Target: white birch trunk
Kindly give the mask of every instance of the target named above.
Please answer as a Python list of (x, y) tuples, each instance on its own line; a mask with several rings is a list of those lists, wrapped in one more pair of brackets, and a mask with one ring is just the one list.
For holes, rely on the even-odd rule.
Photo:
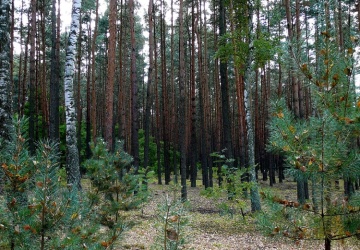
[(9, 60), (10, 46), (10, 36), (9, 32), (10, 24), (9, 12), (10, 8), (10, 0), (2, 0), (0, 3), (0, 139), (5, 139), (9, 136), (9, 132), (11, 108), (11, 104), (10, 95), (11, 97), (10, 88), (10, 64)]
[(249, 21), (248, 25), (249, 29), (248, 31), (249, 41), (249, 49), (248, 56), (246, 60), (246, 66), (244, 78), (245, 89), (244, 94), (245, 109), (246, 117), (247, 131), (248, 149), (249, 165), (251, 169), (249, 175), (250, 173), (250, 178), (251, 186), (250, 191), (251, 207), (252, 211), (256, 211), (261, 210), (260, 198), (257, 185), (255, 163), (255, 134), (253, 120), (252, 104), (251, 106), (252, 99), (250, 96), (252, 83), (254, 79), (252, 79), (252, 65), (254, 58), (254, 51), (253, 44), (254, 40), (253, 33), (253, 24), (252, 20), (253, 16), (253, 2), (249, 0), (248, 5), (248, 9), (249, 15), (248, 19)]
[(74, 187), (81, 188), (80, 181), (79, 154), (77, 144), (75, 101), (74, 100), (74, 89), (73, 82), (75, 66), (76, 46), (77, 41), (78, 37), (80, 16), (81, 0), (73, 0), (72, 13), (72, 18), (66, 53), (65, 71), (64, 78), (65, 101), (66, 123), (66, 141), (67, 151), (66, 160), (67, 182)]
[[(0, 0), (0, 140), (7, 140), (9, 136), (10, 124), (11, 119), (10, 117), (11, 113), (10, 90), (10, 64), (9, 60), (10, 44), (10, 35), (9, 31), (10, 23), (9, 12), (10, 8), (10, 4), (9, 0)], [(4, 176), (0, 170), (0, 195), (3, 191), (4, 181)], [(4, 144), (5, 143), (0, 143), (0, 149)]]

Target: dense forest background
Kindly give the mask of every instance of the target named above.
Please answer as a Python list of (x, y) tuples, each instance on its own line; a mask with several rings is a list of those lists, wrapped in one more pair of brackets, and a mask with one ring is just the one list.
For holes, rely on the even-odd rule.
[[(293, 169), (292, 176), (297, 182), (297, 200), (303, 204), (315, 186), (309, 187), (308, 181), (315, 183), (314, 175), (319, 174), (324, 188), (324, 173), (329, 181), (342, 179), (345, 196), (349, 197), (359, 189), (359, 168), (358, 164), (360, 105), (357, 89), (359, 82), (359, 53), (360, 3), (355, 0), (277, 0), (255, 1), (235, 0), (158, 1), (111, 0), (107, 1), (77, 0), (72, 1), (72, 16), (65, 15), (71, 5), (58, 0), (1, 1), (0, 44), (0, 135), (4, 139), (8, 138), (11, 116), (27, 117), (28, 146), (30, 154), (35, 154), (38, 140), (48, 138), (59, 143), (61, 165), (66, 169), (68, 182), (80, 186), (80, 176), (87, 173), (82, 163), (93, 155), (90, 145), (103, 137), (110, 152), (115, 150), (116, 141), (122, 140), (125, 151), (133, 157), (132, 168), (135, 172), (155, 170), (158, 184), (182, 183), (182, 199), (187, 199), (186, 179), (194, 188), (200, 178), (205, 189), (229, 181), (223, 171), (223, 161), (230, 171), (246, 169), (241, 175), (240, 181), (254, 183), (249, 187), (252, 211), (261, 210), (256, 180), (261, 179), (272, 185), (285, 179), (285, 169)], [(64, 19), (72, 21), (70, 27), (64, 27)]]

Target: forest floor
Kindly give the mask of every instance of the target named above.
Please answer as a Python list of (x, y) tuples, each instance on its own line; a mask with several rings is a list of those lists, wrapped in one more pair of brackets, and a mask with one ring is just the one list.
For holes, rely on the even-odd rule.
[[(287, 249), (315, 249), (319, 250), (324, 249), (323, 245), (323, 241), (303, 240), (299, 242), (294, 242), (293, 240), (262, 235), (256, 228), (255, 221), (250, 212), (250, 203), (248, 202), (244, 211), (246, 215), (244, 219), (239, 210), (233, 214), (222, 214), (218, 205), (222, 203), (225, 199), (219, 199), (207, 198), (199, 193), (205, 188), (199, 184), (198, 187), (192, 188), (188, 187), (188, 193), (189, 207), (187, 210), (186, 215), (188, 222), (181, 232), (185, 239), (185, 243), (181, 249), (209, 250), (224, 250)], [(132, 226), (124, 233), (118, 243), (116, 244), (115, 249), (159, 249), (154, 247), (157, 238), (161, 237), (163, 225), (159, 221), (159, 216), (163, 215), (159, 212), (159, 208), (165, 201), (165, 197), (180, 199), (180, 190), (172, 185), (167, 186), (154, 184), (149, 184), (150, 196), (149, 201), (136, 210), (128, 211), (122, 213), (124, 220), (131, 222)], [(296, 200), (296, 184), (293, 182), (286, 181), (282, 183), (275, 184), (273, 188), (279, 191), (283, 197)], [(359, 249), (359, 240), (354, 239), (332, 242), (332, 249), (356, 250)], [(260, 182), (261, 187), (267, 187), (268, 183)]]

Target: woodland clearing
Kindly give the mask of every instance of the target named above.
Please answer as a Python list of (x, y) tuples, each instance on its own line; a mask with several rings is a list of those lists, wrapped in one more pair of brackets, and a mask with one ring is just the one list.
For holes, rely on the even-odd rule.
[[(280, 237), (273, 237), (264, 235), (259, 232), (256, 227), (255, 218), (249, 213), (250, 209), (250, 202), (247, 202), (244, 219), (239, 211), (223, 213), (218, 205), (227, 200), (225, 199), (215, 200), (211, 198), (207, 198), (200, 194), (204, 187), (198, 184), (198, 187), (192, 188), (188, 187), (188, 195), (189, 207), (186, 214), (188, 221), (187, 225), (183, 229), (182, 233), (186, 243), (181, 249), (210, 250), (224, 250), (289, 249), (323, 249), (323, 241), (305, 240), (296, 242), (293, 240)], [(153, 183), (149, 185), (150, 195), (149, 201), (140, 208), (134, 210), (122, 212), (122, 217), (132, 225), (122, 236), (115, 248), (116, 249), (153, 249), (156, 237), (160, 234), (159, 228), (161, 228), (157, 220), (159, 204), (163, 203), (166, 196), (171, 197), (176, 199), (180, 198), (180, 190), (172, 185), (166, 186)], [(296, 182), (285, 181), (284, 183), (278, 183), (271, 187), (276, 189), (280, 195), (289, 199), (296, 198)], [(333, 243), (332, 249), (357, 250), (359, 241), (355, 239), (347, 239), (349, 240), (337, 241)], [(260, 185), (265, 188), (269, 185), (261, 180)]]

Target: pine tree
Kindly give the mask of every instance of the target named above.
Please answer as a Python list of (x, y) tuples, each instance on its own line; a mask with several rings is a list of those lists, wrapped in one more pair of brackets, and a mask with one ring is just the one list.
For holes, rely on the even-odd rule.
[[(301, 62), (301, 58), (296, 58), (303, 77), (308, 79), (311, 84), (314, 107), (313, 115), (306, 120), (298, 120), (287, 107), (284, 100), (280, 100), (274, 103), (272, 112), (273, 118), (270, 125), (270, 139), (269, 150), (284, 155), (288, 169), (288, 174), (296, 180), (301, 182), (310, 180), (312, 189), (312, 199), (302, 204), (267, 193), (263, 193), (264, 198), (270, 202), (272, 213), (263, 214), (259, 220), (261, 226), (273, 235), (281, 234), (297, 240), (306, 239), (323, 239), (326, 250), (331, 248), (331, 241), (352, 237), (360, 234), (360, 205), (359, 192), (355, 193), (353, 189), (346, 190), (348, 186), (359, 178), (360, 174), (358, 149), (355, 145), (360, 129), (360, 103), (355, 94), (352, 73), (353, 58), (350, 48), (344, 53), (339, 50), (330, 30), (326, 29), (321, 31), (319, 39), (320, 48), (316, 66)], [(345, 194), (340, 193), (334, 186), (334, 182), (342, 179), (350, 184), (345, 185)], [(347, 46), (351, 48), (355, 45), (348, 42)]]

